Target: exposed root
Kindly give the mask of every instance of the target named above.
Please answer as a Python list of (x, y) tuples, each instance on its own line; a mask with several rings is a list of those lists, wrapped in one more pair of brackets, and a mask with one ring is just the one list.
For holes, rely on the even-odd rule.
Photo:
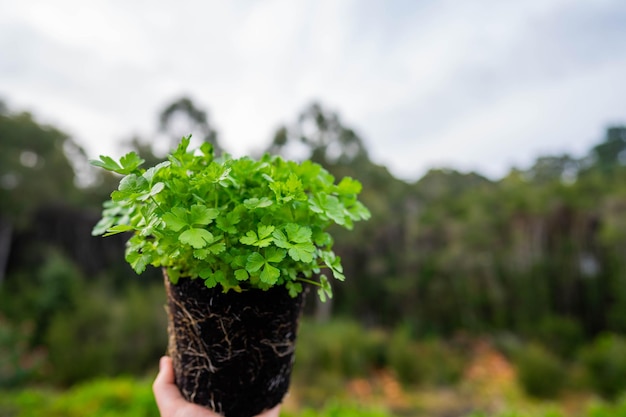
[(177, 384), (185, 398), (198, 404), (206, 406), (228, 417), (249, 417), (273, 407), (281, 401), (288, 388), (294, 356), (297, 323), (302, 305), (302, 296), (293, 300), (284, 288), (275, 288), (268, 291), (253, 290), (242, 293), (223, 293), (221, 289), (207, 289), (201, 280), (181, 279), (177, 285), (172, 285), (166, 275), (165, 282), (168, 298), (168, 318), (169, 352), (173, 360)]

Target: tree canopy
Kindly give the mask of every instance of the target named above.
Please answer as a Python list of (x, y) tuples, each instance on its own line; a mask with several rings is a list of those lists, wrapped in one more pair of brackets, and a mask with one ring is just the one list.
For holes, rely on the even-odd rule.
[[(501, 179), (491, 180), (475, 172), (462, 172), (444, 167), (432, 170), (413, 183), (401, 181), (370, 159), (364, 140), (333, 111), (313, 103), (277, 131), (268, 143), (267, 151), (322, 163), (336, 177), (352, 176), (364, 184), (361, 200), (372, 211), (372, 220), (356, 227), (353, 233), (336, 232), (336, 251), (342, 258), (348, 278), (344, 285), (337, 287), (333, 308), (337, 314), (349, 315), (369, 323), (388, 324), (407, 323), (417, 334), (450, 333), (461, 329), (479, 332), (505, 329), (526, 332), (541, 321), (556, 317), (573, 319), (582, 330), (591, 334), (605, 330), (626, 331), (626, 126), (610, 126), (603, 137), (580, 159), (567, 154), (542, 156), (526, 169), (513, 169)], [(81, 210), (96, 210), (113, 187), (116, 177), (104, 177), (89, 186), (78, 188), (76, 165), (68, 155), (68, 147), (80, 149), (67, 134), (38, 122), (28, 113), (11, 112), (5, 105), (0, 106), (0, 216), (13, 225), (26, 230), (57, 224), (47, 236), (78, 231), (64, 224), (81, 216), (34, 215), (39, 209), (55, 202)], [(203, 132), (201, 139), (221, 148), (206, 112), (188, 98), (181, 98), (164, 107), (155, 129), (173, 136), (178, 134), (172, 123), (175, 113), (191, 121), (187, 128)], [(130, 143), (150, 163), (158, 161), (152, 143), (137, 138)], [(63, 242), (77, 241), (84, 247), (88, 247), (73, 236)]]

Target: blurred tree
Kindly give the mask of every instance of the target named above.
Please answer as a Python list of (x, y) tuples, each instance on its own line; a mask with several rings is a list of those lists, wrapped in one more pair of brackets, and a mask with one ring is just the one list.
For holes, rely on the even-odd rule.
[(163, 161), (163, 157), (156, 154), (151, 143), (143, 140), (138, 136), (134, 136), (123, 144), (131, 149), (131, 150), (136, 152), (145, 162), (143, 165), (145, 167), (149, 167), (154, 166)]
[(158, 134), (154, 140), (147, 140), (136, 135), (124, 142), (125, 146), (136, 152), (145, 161), (144, 166), (153, 166), (164, 160), (164, 153), (177, 145), (183, 136), (192, 135), (194, 139), (198, 139), (213, 144), (215, 155), (219, 155), (223, 152), (218, 140), (218, 134), (211, 126), (207, 112), (199, 107), (189, 97), (181, 97), (164, 106), (158, 117), (158, 124), (157, 131), (165, 135), (165, 143), (161, 143)]
[(626, 164), (626, 126), (614, 126), (607, 129), (605, 140), (601, 143), (595, 146), (592, 150), (592, 154), (595, 158), (595, 163), (602, 171), (607, 172), (613, 171), (614, 168)]
[(29, 113), (12, 114), (5, 108), (0, 113), (0, 216), (8, 219), (19, 227), (24, 227), (30, 214), (39, 206), (45, 203), (56, 202), (66, 204), (78, 204), (82, 199), (82, 194), (76, 186), (74, 168), (65, 151), (68, 145), (79, 150), (79, 157), (86, 159), (84, 152), (64, 133), (50, 126), (38, 124)]
[(326, 166), (340, 164), (345, 164), (355, 161), (369, 161), (368, 155), (362, 140), (354, 131), (343, 124), (337, 114), (324, 108), (319, 103), (313, 103), (301, 112), (296, 123), (290, 128), (284, 126), (278, 129), (274, 136), (273, 140), (267, 151), (274, 154), (279, 154), (292, 158), (310, 159)]
[(198, 137), (204, 142), (208, 142), (212, 144), (217, 155), (221, 154), (221, 148), (218, 143), (217, 132), (212, 128), (206, 111), (200, 108), (188, 97), (181, 97), (168, 104), (162, 111), (159, 116), (159, 130), (167, 135), (170, 139), (169, 144), (170, 148), (176, 146), (182, 137), (191, 134)]
[[(587, 156), (579, 160), (567, 155), (541, 156), (529, 170), (513, 170), (503, 178), (494, 182), (474, 172), (466, 173), (444, 168), (432, 170), (412, 184), (396, 179), (386, 168), (371, 161), (363, 139), (334, 113), (317, 103), (306, 107), (292, 123), (277, 130), (267, 151), (298, 159), (310, 158), (324, 165), (336, 177), (352, 176), (363, 183), (361, 199), (372, 213), (372, 219), (348, 233), (337, 230), (335, 250), (342, 257), (347, 280), (336, 288), (332, 307), (337, 314), (355, 317), (368, 324), (406, 325), (412, 334), (452, 334), (459, 331), (488, 332), (502, 329), (536, 335), (533, 329), (547, 318), (558, 317), (573, 321), (587, 337), (604, 330), (626, 332), (626, 200), (625, 127), (611, 127)], [(59, 131), (37, 124), (28, 113), (12, 114), (0, 105), (0, 217), (0, 232), (19, 220), (38, 233), (8, 232), (20, 267), (12, 271), (16, 279), (46, 272), (36, 265), (52, 265), (46, 251), (33, 251), (34, 243), (56, 246), (73, 263), (88, 259), (81, 271), (91, 277), (106, 267), (115, 286), (123, 288), (128, 277), (128, 270), (113, 271), (111, 259), (122, 258), (123, 241), (114, 242), (116, 247), (103, 247), (114, 239), (97, 239), (97, 245), (86, 241), (93, 217), (67, 205), (103, 200), (119, 177), (102, 177), (98, 186), (79, 189), (67, 153), (69, 139)], [(166, 106), (159, 118), (160, 130), (172, 141), (178, 141), (183, 134), (193, 133), (217, 145), (217, 136), (212, 130), (205, 113), (185, 97)], [(150, 165), (160, 161), (154, 144), (134, 138), (129, 143)], [(57, 306), (53, 284), (60, 281), (52, 273), (49, 280), (39, 280), (50, 296), (41, 306)], [(16, 299), (12, 306), (29, 305), (10, 291), (5, 299)], [(328, 315), (330, 311), (317, 307), (319, 315)], [(62, 201), (66, 206), (51, 206), (52, 201)], [(0, 255), (5, 241), (0, 234)], [(61, 328), (66, 317), (56, 318)]]
[(574, 181), (577, 175), (581, 165), (581, 161), (571, 157), (570, 155), (565, 154), (560, 156), (547, 156), (539, 157), (534, 164), (526, 173), (527, 178), (534, 183), (539, 183), (543, 184), (555, 181)]

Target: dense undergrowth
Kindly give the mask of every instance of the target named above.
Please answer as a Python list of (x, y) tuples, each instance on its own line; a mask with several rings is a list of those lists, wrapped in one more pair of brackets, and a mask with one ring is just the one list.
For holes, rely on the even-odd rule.
[[(305, 318), (301, 323), (291, 392), (285, 400), (283, 416), (404, 416), (583, 417), (626, 416), (626, 398), (620, 397), (626, 390), (626, 339), (613, 334), (601, 334), (592, 342), (566, 348), (557, 348), (544, 340), (510, 335), (481, 336), (461, 334), (449, 339), (433, 338), (415, 338), (407, 327), (399, 327), (392, 331), (373, 328), (367, 329), (353, 321), (337, 319), (324, 323)], [(0, 321), (0, 417), (61, 416), (158, 416), (149, 384), (156, 373), (156, 362), (165, 346), (159, 335), (165, 331), (155, 322), (152, 332), (136, 333), (132, 339), (110, 335), (133, 334), (135, 327), (120, 331), (124, 321), (111, 316), (98, 337), (80, 342), (81, 332), (74, 333), (69, 329), (84, 328), (71, 321), (88, 323), (92, 334), (98, 321), (87, 313), (76, 316), (62, 315), (69, 322), (66, 329), (53, 319), (51, 326), (55, 341), (47, 349), (25, 350), (33, 329), (27, 326), (12, 327), (6, 319)], [(130, 310), (122, 303), (111, 310), (117, 315), (138, 314), (151, 304), (160, 309), (160, 293), (147, 291), (140, 297), (131, 290), (128, 297), (139, 310)], [(142, 356), (143, 366), (127, 366), (133, 359), (131, 345), (153, 354), (154, 362)], [(97, 302), (92, 301), (89, 308), (97, 308)], [(115, 364), (108, 371), (103, 364)], [(88, 347), (73, 350), (71, 346)]]
[[(99, 379), (84, 383), (64, 391), (36, 388), (30, 388), (17, 391), (6, 392), (0, 398), (0, 417), (80, 417), (87, 416), (94, 417), (160, 417), (152, 396), (150, 380), (124, 377), (106, 379)], [(504, 407), (501, 411), (474, 411), (450, 413), (449, 411), (423, 408), (399, 412), (388, 406), (376, 402), (364, 403), (338, 396), (329, 399), (317, 407), (307, 406), (296, 408), (288, 400), (281, 413), (281, 417), (346, 417), (437, 416), (450, 415), (468, 417), (566, 417), (573, 415), (580, 417), (626, 417), (626, 396), (613, 403), (596, 400), (587, 403), (585, 407), (573, 414), (568, 413), (565, 408), (550, 404), (546, 405), (526, 404), (517, 408)]]

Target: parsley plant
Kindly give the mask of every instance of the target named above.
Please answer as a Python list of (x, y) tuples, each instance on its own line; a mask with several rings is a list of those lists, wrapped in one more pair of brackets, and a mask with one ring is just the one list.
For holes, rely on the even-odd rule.
[(205, 143), (196, 151), (188, 150), (190, 137), (185, 137), (166, 161), (148, 169), (141, 168), (143, 161), (134, 151), (127, 154), (118, 162), (106, 156), (90, 161), (94, 165), (123, 175), (118, 188), (104, 204), (102, 218), (94, 228), (92, 234), (107, 236), (123, 232), (133, 232), (126, 249), (126, 260), (139, 275), (149, 265), (165, 268), (172, 282), (176, 283), (181, 277), (202, 278), (209, 289), (219, 285), (225, 290), (241, 291), (250, 288), (267, 289), (276, 285), (284, 285), (293, 298), (303, 290), (302, 283), (317, 284), (320, 298), (332, 297), (331, 287), (323, 270), (328, 270), (336, 280), (345, 280), (341, 260), (332, 250), (333, 240), (326, 230), (334, 223), (351, 230), (354, 221), (369, 219), (371, 213), (357, 199), (362, 184), (348, 176), (335, 185), (335, 178), (318, 164), (308, 161), (298, 163), (267, 154), (257, 161), (247, 157), (233, 159), (228, 154), (215, 159), (211, 144)]

